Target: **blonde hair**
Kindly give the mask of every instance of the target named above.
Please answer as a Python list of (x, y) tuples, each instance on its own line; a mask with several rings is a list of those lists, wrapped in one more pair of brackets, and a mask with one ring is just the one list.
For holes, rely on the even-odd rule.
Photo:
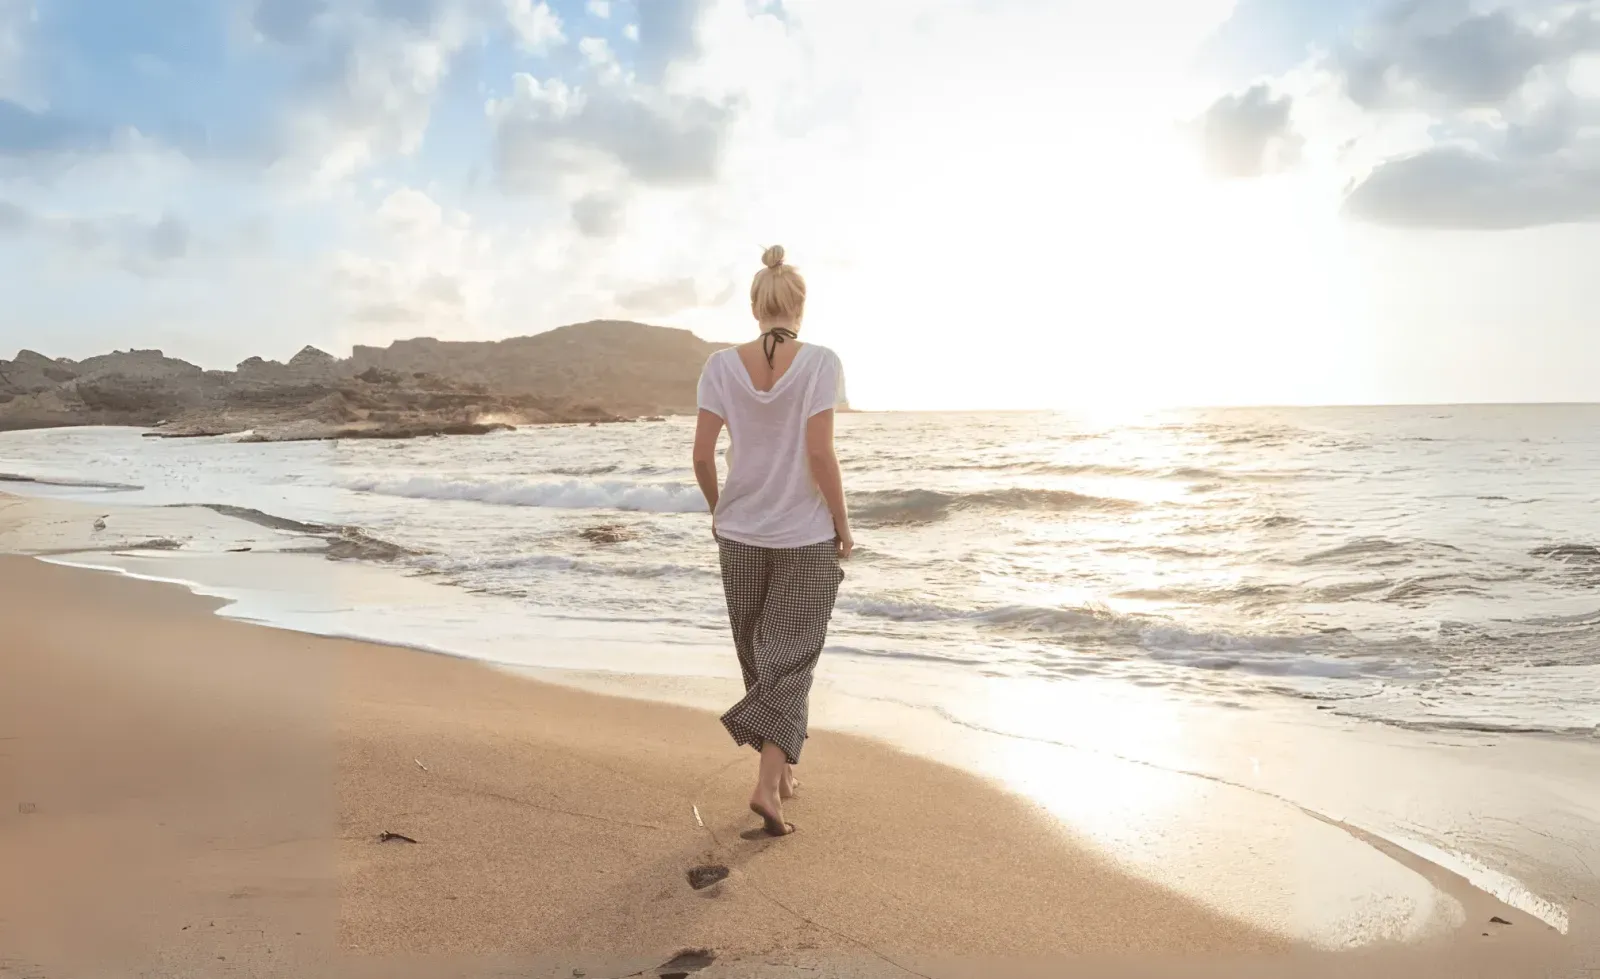
[(751, 286), (752, 310), (758, 321), (785, 319), (798, 323), (803, 316), (806, 293), (805, 280), (794, 267), (785, 263), (785, 251), (782, 245), (775, 245), (766, 249), (762, 257), (764, 268), (756, 273)]

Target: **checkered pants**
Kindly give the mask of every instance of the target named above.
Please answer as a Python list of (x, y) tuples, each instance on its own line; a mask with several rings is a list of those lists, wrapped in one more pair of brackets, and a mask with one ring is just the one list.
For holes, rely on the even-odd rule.
[(807, 734), (808, 697), (840, 583), (844, 578), (833, 541), (784, 550), (751, 546), (718, 537), (720, 563), (731, 628), (746, 690), (745, 696), (722, 716), (722, 723), (738, 744), (760, 748), (769, 741), (781, 747), (791, 765), (797, 763)]

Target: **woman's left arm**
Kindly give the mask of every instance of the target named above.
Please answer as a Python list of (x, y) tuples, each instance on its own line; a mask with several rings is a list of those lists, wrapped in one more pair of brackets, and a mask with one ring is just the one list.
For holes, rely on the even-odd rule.
[(716, 459), (716, 446), (721, 431), (725, 424), (723, 418), (709, 410), (701, 409), (698, 414), (697, 425), (693, 449), (693, 468), (698, 484), (713, 515), (713, 523), (719, 496), (719, 489)]

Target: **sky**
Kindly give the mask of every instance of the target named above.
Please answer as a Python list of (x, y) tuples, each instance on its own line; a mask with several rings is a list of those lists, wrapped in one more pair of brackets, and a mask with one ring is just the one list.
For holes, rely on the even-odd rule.
[(71, 358), (139, 346), (221, 369), (255, 354), (285, 360), (308, 343), (334, 353), (400, 338), (495, 339), (597, 318), (640, 319), (731, 342), (755, 335), (746, 292), (764, 246), (780, 242), (810, 283), (804, 337), (841, 353), (857, 407), (1134, 409), (1164, 405), (1600, 401), (1600, 192), (1600, 0), (216, 0), (0, 0), (0, 357), (24, 347)]

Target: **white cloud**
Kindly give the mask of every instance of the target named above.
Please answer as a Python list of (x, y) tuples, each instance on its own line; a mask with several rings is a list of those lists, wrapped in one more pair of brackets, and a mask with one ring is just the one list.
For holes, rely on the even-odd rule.
[(623, 32), (624, 36), (631, 41), (639, 42), (639, 28), (637, 24), (631, 23), (624, 27)]
[(286, 153), (277, 166), (292, 173), (308, 171), (325, 185), (355, 174), (381, 158), (412, 155), (419, 148), (431, 120), (433, 103), (456, 56), (480, 31), (483, 23), (473, 5), (463, 0), (421, 0), (386, 17), (356, 9), (330, 8), (320, 21), (319, 46), (306, 87), (309, 93), (287, 113)]
[(618, 305), (631, 314), (655, 317), (670, 316), (700, 305), (700, 296), (698, 286), (693, 278), (680, 278), (672, 280), (640, 286), (619, 294), (616, 299)]
[(143, 277), (161, 275), (172, 271), (191, 254), (193, 232), (188, 222), (172, 214), (147, 217), (130, 213), (82, 216), (35, 212), (10, 202), (0, 200), (0, 235), (31, 235), (47, 246), (56, 246), (81, 258)]
[(428, 194), (409, 187), (404, 187), (389, 194), (376, 209), (375, 216), (380, 227), (389, 232), (398, 234), (411, 233), (422, 235), (437, 233), (444, 226), (444, 211)]
[(472, 332), (485, 298), (481, 286), (493, 277), (485, 273), (494, 268), (495, 243), (476, 227), (471, 215), (444, 207), (421, 190), (404, 186), (386, 195), (365, 219), (357, 218), (351, 229), (352, 239), (328, 257), (328, 279), (336, 305), (348, 322), (338, 335), (339, 343), (383, 342), (396, 336), (432, 335), (457, 336)]
[(575, 225), (581, 234), (590, 237), (609, 237), (618, 233), (623, 226), (624, 203), (615, 197), (597, 193), (583, 196), (572, 204), (572, 215)]
[(524, 193), (556, 190), (575, 181), (585, 184), (598, 180), (629, 180), (648, 185), (679, 186), (707, 183), (715, 178), (723, 141), (733, 116), (732, 108), (699, 97), (676, 95), (621, 79), (601, 80), (593, 87), (574, 87), (558, 79), (541, 81), (525, 73), (516, 75), (513, 95), (487, 103), (486, 110), (496, 126), (496, 166), (504, 186)]
[(589, 0), (587, 7), (588, 10), (594, 17), (602, 19), (609, 19), (611, 12), (611, 5), (609, 0)]
[(315, 23), (326, 11), (328, 5), (326, 0), (259, 0), (251, 15), (251, 25), (260, 37), (271, 42), (287, 45), (303, 44), (313, 36)]
[(1293, 97), (1274, 94), (1270, 86), (1259, 83), (1242, 92), (1221, 97), (1195, 124), (1212, 173), (1225, 178), (1257, 177), (1290, 169), (1299, 162), (1303, 140), (1294, 130), (1292, 121)]
[(27, 103), (29, 94), (26, 82), (25, 59), (27, 52), (26, 37), (38, 16), (32, 0), (0, 0), (0, 98)]
[(1405, 0), (1384, 7), (1367, 30), (1335, 56), (1353, 101), (1367, 108), (1380, 108), (1392, 103), (1419, 104), (1447, 111), (1477, 107), (1492, 108), (1512, 97), (1538, 70), (1560, 66), (1600, 42), (1600, 23), (1595, 5), (1585, 1), (1552, 10), (1542, 3), (1512, 3), (1479, 10), (1457, 2)]
[(1351, 184), (1345, 212), (1361, 221), (1404, 228), (1499, 230), (1600, 219), (1600, 94), (1589, 90), (1588, 76), (1600, 45), (1600, 1), (1553, 5), (1531, 0), (1478, 8), (1450, 0), (1391, 0), (1354, 39), (1299, 75), (1323, 79), (1318, 91), (1295, 101), (1296, 115), (1323, 116), (1322, 123), (1307, 122), (1301, 130), (1323, 146), (1307, 148), (1311, 155), (1333, 160), (1331, 178)]
[(580, 51), (591, 66), (610, 69), (617, 66), (617, 61), (608, 43), (604, 38), (592, 37), (587, 37), (580, 40), (578, 47)]
[(561, 20), (545, 0), (505, 0), (508, 19), (523, 48), (528, 51), (542, 54), (563, 43), (565, 39)]

